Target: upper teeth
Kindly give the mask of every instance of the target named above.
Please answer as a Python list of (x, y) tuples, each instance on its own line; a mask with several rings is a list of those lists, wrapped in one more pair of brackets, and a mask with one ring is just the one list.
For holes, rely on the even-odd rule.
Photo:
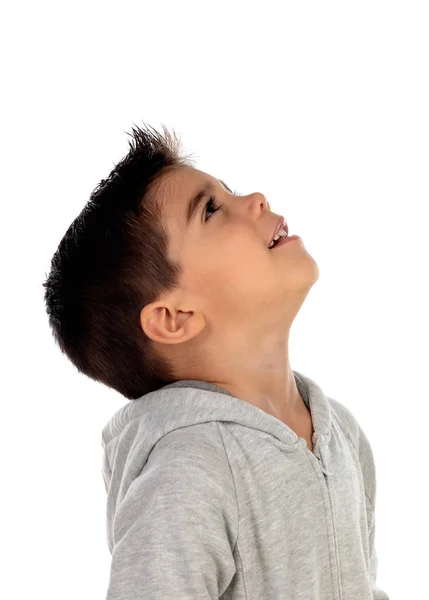
[(280, 237), (284, 237), (288, 235), (286, 231), (285, 231), (282, 226), (274, 237), (272, 241), (269, 246), (270, 249), (274, 244), (274, 242), (278, 240)]

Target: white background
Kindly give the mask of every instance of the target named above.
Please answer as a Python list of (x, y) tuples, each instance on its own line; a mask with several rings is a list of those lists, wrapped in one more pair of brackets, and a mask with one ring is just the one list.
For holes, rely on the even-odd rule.
[(327, 394), (345, 404), (360, 422), (372, 445), (377, 471), (376, 546), (379, 559), (378, 584), (393, 599), (423, 598), (427, 592), (428, 556), (428, 310), (429, 22), (427, 1), (341, 1), (259, 2), (11, 2), (3, 4), (1, 18), (1, 135), (2, 195), (1, 210), (2, 334), (1, 523), (3, 556), (0, 595), (5, 598), (84, 599), (105, 598), (111, 561), (105, 536), (105, 492), (101, 472), (101, 430), (116, 410), (128, 402), (117, 393), (79, 374), (54, 344), (45, 314), (42, 285), (61, 237), (87, 201), (93, 188), (126, 153), (132, 124), (165, 125), (179, 134), (186, 152), (194, 152), (198, 168), (220, 178), (242, 193), (264, 192), (274, 213), (285, 216), (291, 233), (298, 233), (319, 266), (320, 278), (310, 292), (291, 330), (291, 367), (313, 378)]

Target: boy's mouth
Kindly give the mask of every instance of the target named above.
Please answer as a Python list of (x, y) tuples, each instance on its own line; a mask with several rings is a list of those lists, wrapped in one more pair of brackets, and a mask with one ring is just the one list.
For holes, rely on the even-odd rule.
[(272, 237), (268, 247), (270, 249), (274, 247), (283, 239), (288, 236), (288, 226), (285, 222), (283, 217), (281, 217), (278, 222), (275, 229)]

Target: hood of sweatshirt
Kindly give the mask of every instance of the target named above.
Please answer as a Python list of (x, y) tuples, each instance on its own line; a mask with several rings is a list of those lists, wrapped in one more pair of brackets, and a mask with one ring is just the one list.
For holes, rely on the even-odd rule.
[[(274, 436), (283, 443), (287, 452), (295, 452), (305, 441), (283, 422), (250, 403), (229, 394), (226, 390), (210, 383), (199, 380), (180, 380), (127, 403), (116, 412), (102, 430), (102, 447), (104, 451), (102, 465), (102, 473), (107, 495), (108, 546), (112, 550), (111, 526), (116, 507), (126, 494), (130, 485), (142, 470), (150, 454), (155, 446), (164, 436), (177, 429), (214, 421), (236, 424), (258, 430), (262, 433)], [(310, 409), (313, 425), (313, 453), (320, 458), (320, 447), (329, 443), (331, 432), (331, 412), (328, 399), (320, 388), (314, 381), (293, 369), (297, 388), (306, 405)]]
[[(377, 561), (374, 544), (375, 467), (369, 442), (353, 415), (346, 407), (326, 395), (315, 381), (294, 369), (297, 387), (311, 414), (313, 429), (313, 450), (284, 422), (213, 384), (198, 380), (180, 380), (127, 403), (116, 412), (102, 430), (102, 474), (107, 494), (106, 521), (107, 543), (113, 559), (107, 600), (123, 599), (123, 586), (131, 590), (129, 598), (187, 597), (266, 598), (326, 597), (389, 600), (375, 584)], [(219, 529), (214, 531), (211, 547), (198, 548), (202, 537), (191, 529), (206, 520), (211, 509), (214, 518), (205, 525), (208, 540), (211, 527), (224, 522), (225, 539)], [(159, 560), (167, 560), (174, 544), (179, 544), (164, 572), (171, 573), (171, 579), (156, 576)], [(185, 574), (190, 577), (189, 562), (195, 565), (195, 581), (185, 581)], [(313, 574), (305, 582), (296, 580), (296, 571)], [(304, 510), (299, 529), (292, 523), (303, 506)], [(280, 573), (275, 563), (283, 557), (285, 568)], [(303, 537), (294, 548), (289, 539), (293, 537)], [(199, 570), (196, 565), (196, 555), (205, 563)], [(198, 520), (199, 502), (206, 508)], [(144, 582), (146, 595), (138, 595)], [(214, 516), (217, 509), (221, 511), (218, 522)], [(212, 574), (207, 565), (217, 564)], [(212, 595), (204, 595), (210, 585)], [(282, 586), (289, 586), (289, 596)]]

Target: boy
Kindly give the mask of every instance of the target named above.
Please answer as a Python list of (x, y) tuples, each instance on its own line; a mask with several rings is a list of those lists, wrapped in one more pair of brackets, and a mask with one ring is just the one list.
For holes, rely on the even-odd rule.
[(273, 213), (261, 192), (238, 197), (225, 183), (195, 168), (188, 157), (180, 156), (178, 140), (164, 128), (164, 138), (153, 129), (134, 128), (129, 152), (92, 194), (88, 204), (67, 231), (54, 256), (45, 295), (50, 322), (56, 341), (80, 372), (115, 389), (131, 401), (117, 411), (102, 430), (103, 459), (102, 470), (107, 496), (107, 540), (112, 559), (107, 600), (203, 599), (292, 600), (389, 600), (376, 584), (375, 515), (376, 482), (374, 459), (369, 442), (350, 410), (326, 395), (315, 381), (289, 367), (288, 337), (292, 322), (320, 272), (301, 239), (285, 237), (289, 226)]

